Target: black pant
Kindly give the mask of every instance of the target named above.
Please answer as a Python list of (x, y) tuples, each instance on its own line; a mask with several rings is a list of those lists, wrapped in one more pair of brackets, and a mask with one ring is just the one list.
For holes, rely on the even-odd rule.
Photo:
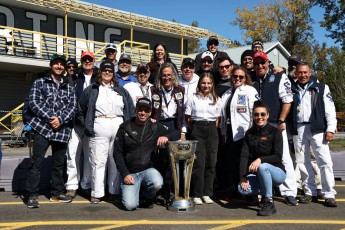
[(52, 150), (52, 157), (53, 159), (51, 173), (51, 179), (52, 183), (51, 190), (51, 194), (56, 196), (59, 195), (64, 194), (64, 183), (63, 176), (64, 160), (67, 148), (67, 143), (60, 142), (56, 141), (51, 141), (46, 138), (38, 133), (34, 133), (34, 139), (33, 154), (31, 158), (31, 167), (28, 173), (27, 178), (26, 190), (28, 196), (35, 195), (39, 195), (40, 172), (47, 149), (51, 144)]
[(213, 195), (213, 184), (215, 176), (215, 169), (217, 160), (218, 142), (219, 142), (217, 130), (215, 123), (215, 122), (197, 121), (193, 122), (191, 138), (198, 141), (196, 151), (196, 158), (194, 162), (192, 174), (191, 189), (194, 197), (211, 196)]

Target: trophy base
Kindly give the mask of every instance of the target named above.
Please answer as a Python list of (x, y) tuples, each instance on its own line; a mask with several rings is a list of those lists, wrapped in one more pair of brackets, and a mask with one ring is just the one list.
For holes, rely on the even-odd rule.
[(171, 201), (168, 206), (168, 210), (174, 212), (193, 212), (195, 210), (195, 206), (194, 202), (190, 199), (186, 199), (178, 200), (175, 199)]

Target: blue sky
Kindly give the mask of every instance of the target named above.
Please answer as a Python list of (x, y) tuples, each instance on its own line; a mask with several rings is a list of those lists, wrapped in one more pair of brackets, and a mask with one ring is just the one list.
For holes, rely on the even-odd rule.
[[(236, 15), (234, 10), (238, 7), (242, 8), (245, 4), (249, 8), (253, 8), (254, 3), (255, 5), (261, 4), (261, 1), (251, 0), (235, 0), (201, 1), (175, 0), (161, 1), (145, 0), (125, 0), (121, 1), (115, 0), (84, 0), (84, 1), (116, 9), (156, 18), (170, 21), (174, 19), (179, 23), (190, 25), (194, 20), (198, 22), (200, 27), (214, 32), (232, 40), (237, 40), (244, 44), (241, 31), (238, 27), (233, 26), (230, 24), (234, 19)], [(323, 9), (315, 6), (311, 11), (311, 17), (315, 20), (314, 29), (314, 34), (315, 38), (319, 43), (326, 42), (328, 47), (329, 46), (335, 45), (333, 40), (325, 36), (327, 33), (325, 29), (320, 27), (318, 22), (323, 19)]]

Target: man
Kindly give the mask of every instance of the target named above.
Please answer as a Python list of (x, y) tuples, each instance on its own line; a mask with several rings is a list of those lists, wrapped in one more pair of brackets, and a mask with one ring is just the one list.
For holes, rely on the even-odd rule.
[(259, 93), (261, 100), (270, 107), (270, 112), (269, 123), (282, 131), (283, 141), (283, 163), (285, 167), (287, 177), (284, 183), (279, 186), (280, 192), (288, 205), (296, 206), (298, 203), (296, 199), (297, 192), (296, 181), (292, 159), (291, 160), (286, 130), (286, 118), (290, 111), (292, 99), (291, 84), (287, 76), (281, 72), (274, 75), (269, 73), (269, 60), (266, 53), (259, 51), (253, 55), (254, 65), (254, 69), (256, 74), (253, 85)]
[(308, 64), (304, 63), (299, 63), (296, 68), (297, 84), (293, 89), (294, 97), (293, 118), (294, 122), (293, 137), (296, 154), (296, 162), (301, 171), (301, 177), (304, 188), (306, 202), (316, 200), (317, 190), (314, 180), (314, 172), (311, 164), (310, 151), (310, 146), (314, 153), (321, 172), (322, 193), (325, 199), (324, 205), (328, 207), (337, 207), (335, 196), (336, 192), (334, 189), (335, 183), (334, 179), (333, 166), (328, 143), (334, 139), (334, 134), (337, 124), (335, 107), (328, 85), (316, 81), (311, 79), (312, 72)]
[(72, 58), (68, 58), (67, 63), (66, 61), (67, 78), (69, 82), (73, 87), (76, 80), (77, 76), (76, 71), (78, 67), (78, 63), (77, 63), (76, 59)]
[(171, 130), (157, 122), (153, 123), (150, 118), (152, 105), (150, 100), (147, 98), (140, 98), (136, 104), (136, 117), (133, 119), (123, 123), (120, 127), (115, 138), (114, 151), (114, 158), (118, 169), (123, 179), (121, 184), (122, 194), (122, 204), (126, 210), (134, 210), (138, 208), (139, 204), (139, 193), (145, 201), (144, 205), (149, 208), (153, 208), (153, 200), (157, 191), (163, 186), (163, 179), (159, 172), (153, 167), (153, 163), (151, 161), (151, 157), (157, 146), (163, 146), (170, 140), (178, 140), (180, 137), (180, 132), (176, 130)]
[(136, 71), (136, 75), (138, 82), (130, 82), (124, 85), (124, 88), (128, 91), (131, 96), (134, 106), (138, 100), (139, 99), (145, 97), (151, 99), (151, 89), (152, 84), (148, 82), (149, 76), (150, 78), (150, 73), (149, 66), (146, 64), (139, 64), (137, 67)]
[[(211, 72), (212, 76), (213, 74), (214, 79), (216, 79), (220, 78), (220, 75), (217, 68), (218, 66), (218, 58), (228, 57), (229, 59), (229, 55), (225, 52), (220, 51), (218, 50), (219, 42), (217, 36), (210, 36), (207, 41), (207, 51), (209, 51), (212, 55), (213, 56), (212, 60), (214, 60), (213, 67), (212, 65)], [(202, 56), (203, 52), (196, 55), (195, 60), (195, 72), (200, 76), (199, 72), (202, 67), (202, 60), (203, 60)]]
[(218, 59), (218, 70), (221, 76), (221, 78), (218, 83), (219, 84), (215, 85), (215, 91), (218, 97), (219, 96), (221, 98), (223, 94), (226, 90), (230, 88), (231, 84), (230, 82), (230, 78), (232, 71), (232, 70), (234, 67), (234, 61), (227, 57), (223, 57)]
[[(67, 160), (67, 174), (68, 178), (65, 186), (67, 191), (66, 195), (73, 198), (76, 196), (76, 192), (79, 186), (79, 182), (81, 187), (83, 191), (87, 191), (91, 189), (91, 177), (89, 159), (89, 138), (86, 136), (84, 134), (83, 126), (78, 119), (75, 119), (75, 123), (72, 131), (71, 138), (68, 143)], [(95, 61), (94, 54), (89, 51), (83, 51), (80, 60), (81, 64), (81, 68), (77, 70), (77, 77), (73, 80), (72, 84), (75, 89), (77, 101), (78, 103), (84, 89), (88, 87), (91, 84), (95, 82), (98, 74), (98, 68), (94, 66)], [(81, 173), (80, 164), (81, 153), (83, 153), (83, 172)], [(79, 180), (82, 174), (81, 182)]]
[(288, 75), (289, 79), (293, 86), (296, 83), (297, 79), (297, 77), (295, 73), (296, 72), (296, 68), (298, 64), (302, 63), (302, 59), (300, 55), (298, 54), (292, 54), (288, 59)]
[(191, 58), (184, 58), (182, 61), (181, 66), (181, 70), (182, 74), (180, 75), (178, 80), (180, 85), (184, 87), (185, 89), (185, 98), (184, 102), (186, 105), (187, 100), (194, 94), (195, 94), (199, 79), (199, 77), (195, 72), (195, 61)]
[(200, 76), (205, 72), (207, 72), (211, 73), (213, 67), (214, 59), (213, 55), (210, 51), (206, 51), (202, 53), (201, 58), (201, 65), (198, 71), (197, 70), (197, 75)]
[(62, 77), (65, 71), (66, 60), (65, 56), (55, 54), (51, 57), (50, 64), (50, 73), (46, 74), (45, 77), (37, 79), (33, 84), (29, 96), (29, 103), (30, 109), (33, 113), (33, 117), (27, 122), (35, 132), (34, 139), (33, 154), (31, 158), (31, 166), (27, 176), (27, 180), (26, 189), (28, 198), (27, 203), (27, 208), (39, 208), (38, 196), (40, 179), (40, 172), (46, 151), (50, 145), (52, 148), (52, 158), (53, 160), (51, 172), (51, 196), (50, 201), (70, 202), (72, 199), (64, 194), (63, 168), (65, 154), (67, 149), (67, 145), (71, 132), (72, 123), (76, 110), (77, 103), (74, 89), (68, 83), (67, 79)]
[(255, 52), (252, 50), (246, 50), (242, 53), (241, 58), (241, 66), (245, 67), (247, 70), (250, 75), (251, 73), (256, 71), (254, 71), (253, 56)]
[(119, 85), (123, 86), (128, 83), (131, 82), (137, 82), (137, 80), (134, 76), (130, 74), (132, 66), (132, 61), (130, 55), (126, 54), (122, 54), (119, 60), (118, 66), (118, 70), (116, 73), (117, 80), (119, 83)]
[(108, 43), (105, 48), (105, 57), (100, 61), (96, 62), (95, 67), (96, 65), (99, 69), (101, 64), (101, 63), (106, 60), (107, 60), (111, 61), (114, 65), (114, 72), (115, 74), (118, 70), (118, 63), (116, 59), (117, 52), (117, 48), (115, 44), (113, 43)]
[(263, 52), (263, 43), (259, 38), (258, 40), (254, 40), (252, 43), (252, 50), (255, 52), (253, 53), (259, 52), (257, 51)]

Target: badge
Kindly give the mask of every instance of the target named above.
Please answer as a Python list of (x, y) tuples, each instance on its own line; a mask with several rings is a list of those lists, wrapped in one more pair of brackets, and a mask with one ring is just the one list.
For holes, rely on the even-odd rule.
[(297, 112), (300, 113), (301, 111), (301, 107), (299, 105), (297, 108)]
[(266, 140), (264, 141), (268, 140), (268, 136), (260, 136), (260, 140)]
[(246, 95), (238, 95), (238, 97), (237, 104), (246, 104)]
[(247, 107), (243, 106), (238, 106), (237, 108), (237, 112), (240, 113), (246, 113), (247, 111)]
[(274, 82), (275, 80), (275, 76), (273, 75), (271, 75), (269, 79), (269, 82)]
[(160, 98), (158, 94), (154, 94), (153, 96), (152, 94), (152, 99), (158, 101), (156, 100), (160, 100)]
[(158, 102), (154, 102), (153, 105), (154, 108), (157, 109), (160, 107), (160, 103)]
[(184, 99), (183, 98), (183, 96), (182, 92), (178, 92), (180, 93), (176, 93), (175, 96), (176, 100)]
[(329, 97), (330, 102), (334, 102), (333, 101), (330, 91), (326, 96), (328, 99)]

